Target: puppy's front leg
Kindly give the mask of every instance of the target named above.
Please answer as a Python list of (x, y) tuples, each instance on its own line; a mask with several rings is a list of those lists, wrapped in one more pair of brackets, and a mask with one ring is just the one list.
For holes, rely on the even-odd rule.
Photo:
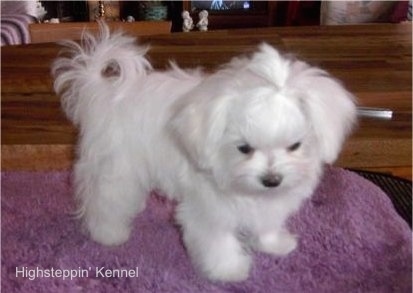
[(232, 230), (227, 227), (223, 227), (226, 223), (214, 223), (206, 218), (202, 219), (194, 213), (192, 214), (196, 217), (191, 217), (187, 214), (185, 215), (181, 213), (178, 217), (183, 228), (183, 238), (188, 252), (195, 266), (208, 278), (215, 281), (242, 281), (248, 277), (251, 264), (251, 256), (244, 249)]
[(297, 245), (297, 241), (296, 237), (283, 228), (282, 230), (278, 230), (268, 231), (262, 232), (258, 235), (255, 247), (256, 249), (265, 253), (281, 256), (286, 255), (296, 249)]
[(184, 240), (189, 253), (196, 267), (198, 267), (209, 279), (219, 281), (241, 281), (247, 278), (250, 268), (251, 262), (251, 258), (241, 245), (238, 239), (232, 233), (209, 233), (205, 235), (200, 235), (199, 231), (190, 231), (186, 230), (184, 233)]
[(256, 214), (255, 222), (252, 228), (253, 239), (252, 243), (254, 249), (266, 253), (278, 256), (284, 256), (295, 250), (298, 244), (297, 237), (289, 232), (286, 227), (286, 222), (292, 212), (298, 205), (294, 203), (290, 206), (283, 204), (280, 208), (280, 202), (276, 199), (272, 202), (266, 202), (267, 205), (259, 206), (260, 213)]

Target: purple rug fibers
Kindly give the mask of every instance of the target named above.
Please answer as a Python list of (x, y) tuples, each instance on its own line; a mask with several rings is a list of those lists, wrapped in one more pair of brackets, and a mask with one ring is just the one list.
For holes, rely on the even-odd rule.
[(299, 249), (284, 258), (278, 258), (256, 253), (250, 278), (244, 282), (223, 284), (211, 283), (198, 276), (192, 267), (183, 247), (179, 231), (173, 221), (174, 204), (154, 195), (150, 199), (148, 207), (135, 221), (135, 229), (129, 242), (117, 248), (103, 247), (91, 241), (79, 232), (78, 223), (70, 216), (73, 209), (69, 172), (32, 173), (28, 172), (3, 172), (1, 205), (2, 249), (2, 292), (189, 292), (280, 292), (284, 293), (305, 292), (411, 292), (411, 254), (412, 236), (410, 228), (396, 213), (386, 195), (371, 183), (351, 172), (330, 167), (313, 197), (305, 203), (300, 212), (291, 219), (289, 224), (291, 231), (300, 235)]

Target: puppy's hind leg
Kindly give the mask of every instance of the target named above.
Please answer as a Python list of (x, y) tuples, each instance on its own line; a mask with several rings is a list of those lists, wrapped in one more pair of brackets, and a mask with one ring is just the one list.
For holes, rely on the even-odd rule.
[(84, 225), (93, 240), (105, 245), (118, 245), (124, 243), (128, 239), (130, 234), (132, 221), (135, 215), (145, 208), (145, 204), (148, 193), (146, 189), (139, 183), (140, 181), (130, 169), (127, 162), (119, 158), (114, 159), (108, 159), (98, 164), (91, 165), (80, 162), (76, 165), (75, 174), (75, 183), (77, 190), (77, 195), (80, 202), (80, 211)]

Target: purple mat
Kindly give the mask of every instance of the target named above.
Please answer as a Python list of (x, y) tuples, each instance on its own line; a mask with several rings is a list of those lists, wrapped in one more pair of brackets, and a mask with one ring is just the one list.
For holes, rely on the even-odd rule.
[[(280, 292), (284, 293), (303, 292), (411, 292), (412, 254), (412, 236), (410, 228), (396, 213), (386, 195), (371, 183), (351, 172), (330, 167), (312, 199), (306, 202), (299, 213), (290, 220), (290, 230), (300, 235), (299, 248), (285, 258), (278, 258), (256, 253), (250, 278), (242, 283), (218, 284), (209, 282), (199, 277), (193, 269), (183, 246), (178, 228), (174, 225), (173, 218), (174, 204), (155, 195), (151, 197), (147, 209), (135, 220), (135, 229), (129, 242), (117, 248), (103, 247), (91, 241), (79, 232), (78, 224), (70, 215), (73, 209), (69, 172), (32, 173), (28, 172), (2, 172), (1, 222), (2, 230), (2, 292), (218, 292)], [(102, 274), (118, 274), (113, 278)]]

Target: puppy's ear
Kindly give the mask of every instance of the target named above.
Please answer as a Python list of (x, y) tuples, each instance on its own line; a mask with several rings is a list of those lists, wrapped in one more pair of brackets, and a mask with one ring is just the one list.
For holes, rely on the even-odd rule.
[(225, 130), (227, 117), (227, 101), (228, 97), (215, 95), (213, 90), (216, 86), (212, 86), (210, 81), (199, 86), (187, 95), (175, 105), (169, 125), (172, 137), (178, 145), (193, 161), (199, 169), (209, 169), (211, 166)]
[(322, 159), (327, 163), (333, 163), (337, 158), (343, 143), (356, 121), (356, 109), (354, 96), (344, 88), (340, 82), (334, 79), (326, 72), (320, 69), (309, 66), (303, 62), (296, 61), (292, 66), (291, 82), (294, 84), (294, 88), (299, 88), (301, 102), (310, 120), (320, 146)]

